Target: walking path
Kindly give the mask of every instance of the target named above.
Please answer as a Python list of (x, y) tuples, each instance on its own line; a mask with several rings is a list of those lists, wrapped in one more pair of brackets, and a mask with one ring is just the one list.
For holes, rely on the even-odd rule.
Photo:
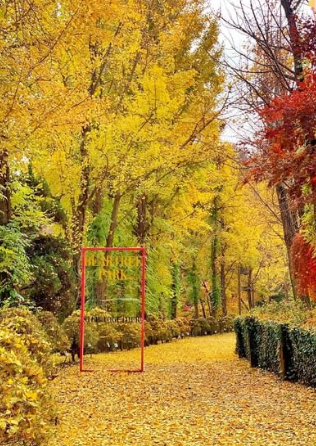
[(232, 333), (209, 337), (193, 338), (146, 348), (145, 353), (146, 371), (142, 374), (110, 373), (104, 369), (131, 367), (139, 357), (139, 350), (97, 356), (87, 360), (87, 365), (96, 371), (79, 375), (77, 365), (64, 369), (51, 385), (59, 406), (59, 422), (50, 446), (195, 446), (243, 445), (316, 446), (316, 392), (302, 385), (279, 381), (273, 374), (250, 368), (248, 362), (236, 358), (234, 351), (235, 338)]

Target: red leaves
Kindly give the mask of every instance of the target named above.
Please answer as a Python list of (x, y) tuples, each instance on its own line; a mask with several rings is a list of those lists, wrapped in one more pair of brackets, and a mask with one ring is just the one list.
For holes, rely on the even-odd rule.
[(291, 250), (291, 256), (296, 280), (299, 293), (303, 296), (310, 296), (314, 300), (316, 300), (316, 253), (314, 248), (309, 244), (305, 241), (302, 235), (298, 234), (294, 238)]
[(260, 112), (264, 127), (258, 137), (257, 144), (259, 148), (257, 153), (248, 162), (249, 174), (251, 178), (258, 180), (263, 179), (268, 180), (270, 185), (285, 181), (291, 184), (291, 192), (294, 198), (302, 199), (301, 190), (303, 184), (315, 184), (316, 160), (316, 76), (310, 76), (298, 89), (275, 99), (267, 106), (263, 108)]

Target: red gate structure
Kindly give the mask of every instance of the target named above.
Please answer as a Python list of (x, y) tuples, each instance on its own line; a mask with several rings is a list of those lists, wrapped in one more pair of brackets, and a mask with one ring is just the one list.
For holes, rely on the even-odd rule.
[(141, 352), (140, 369), (134, 370), (128, 370), (128, 372), (144, 372), (144, 351), (145, 329), (145, 271), (146, 249), (142, 247), (83, 247), (81, 251), (82, 259), (81, 293), (81, 302), (80, 325), (80, 372), (91, 371), (89, 370), (84, 370), (83, 366), (84, 352), (84, 333), (85, 327), (84, 323), (85, 317), (85, 302), (86, 266), (86, 252), (91, 251), (115, 252), (122, 251), (133, 251), (140, 252), (142, 257), (141, 272)]

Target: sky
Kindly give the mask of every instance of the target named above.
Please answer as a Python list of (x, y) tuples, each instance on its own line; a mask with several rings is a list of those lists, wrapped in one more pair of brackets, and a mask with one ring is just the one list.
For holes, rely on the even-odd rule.
[[(243, 34), (233, 29), (231, 29), (221, 20), (219, 41), (224, 44), (224, 57), (229, 60), (230, 64), (238, 59), (233, 50), (233, 46), (236, 48), (241, 50), (243, 45), (246, 40)], [(216, 12), (220, 12), (225, 19), (236, 18), (237, 11), (240, 4), (240, 0), (207, 0), (210, 8)], [(227, 122), (222, 138), (235, 144), (240, 139), (239, 135), (240, 129), (240, 123), (236, 123), (233, 118), (229, 118), (229, 116), (233, 116), (238, 113), (232, 106), (230, 110), (226, 110), (226, 114), (228, 115)], [(306, 3), (302, 5), (301, 9), (308, 14), (312, 14), (311, 10), (306, 1)], [(244, 131), (251, 131), (251, 123), (245, 125)], [(249, 5), (251, 0), (241, 0), (245, 6)], [(254, 5), (255, 3), (261, 0), (253, 0)]]

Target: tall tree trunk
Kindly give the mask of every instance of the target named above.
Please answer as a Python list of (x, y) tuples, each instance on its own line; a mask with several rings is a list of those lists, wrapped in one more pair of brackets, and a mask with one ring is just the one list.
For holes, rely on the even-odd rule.
[(173, 280), (172, 285), (172, 290), (171, 311), (171, 319), (175, 319), (177, 316), (177, 312), (179, 300), (180, 282), (180, 267), (176, 263), (172, 263), (172, 276)]
[[(104, 278), (98, 278), (98, 273), (94, 280), (96, 281), (95, 286), (96, 305), (101, 308), (106, 308), (105, 301), (106, 290)], [(97, 217), (101, 213), (103, 204), (103, 193), (102, 188), (96, 189), (94, 201), (91, 204), (91, 208), (94, 216)], [(99, 238), (95, 240), (98, 246), (103, 245), (104, 243), (104, 235), (102, 234)]]
[(215, 196), (214, 200), (212, 212), (211, 219), (214, 225), (214, 233), (211, 248), (211, 296), (212, 316), (216, 316), (217, 311), (220, 304), (221, 295), (220, 284), (220, 274), (218, 264), (218, 259), (220, 252), (220, 241), (218, 233), (219, 233), (219, 196)]
[(137, 220), (136, 224), (134, 228), (134, 234), (137, 236), (138, 242), (140, 246), (144, 246), (149, 227), (149, 224), (147, 220), (147, 199), (146, 195), (141, 195), (138, 199), (136, 204), (137, 210)]
[(200, 301), (202, 312), (203, 317), (205, 318), (207, 317), (206, 314), (205, 308), (205, 304), (201, 295), (200, 300)]
[(7, 151), (3, 150), (0, 153), (0, 225), (7, 225), (11, 217), (11, 204), (10, 183), (10, 169), (9, 164), (8, 155)]
[[(11, 218), (11, 204), (10, 181), (10, 172), (8, 156), (8, 152), (4, 150), (0, 152), (0, 225), (7, 225)], [(3, 283), (9, 279), (9, 276), (7, 272), (4, 271), (0, 273), (0, 282)], [(0, 304), (7, 299), (10, 295), (8, 291), (1, 292), (0, 300)]]
[(89, 194), (90, 172), (89, 160), (87, 146), (87, 138), (91, 129), (90, 125), (87, 125), (82, 128), (80, 148), (79, 148), (81, 167), (80, 192), (77, 205), (74, 210), (73, 221), (73, 247), (74, 245), (73, 264), (74, 269), (77, 279), (77, 305), (80, 299), (81, 257), (81, 250), (83, 242), (83, 237), (85, 225)]
[(194, 259), (191, 271), (189, 272), (190, 284), (192, 288), (191, 290), (192, 300), (194, 307), (194, 315), (197, 319), (199, 316), (199, 287), (197, 273), (197, 269), (195, 260)]
[(113, 246), (115, 231), (117, 227), (118, 221), (119, 205), (120, 207), (121, 195), (117, 192), (114, 198), (111, 216), (111, 219), (109, 231), (106, 242), (106, 247), (111, 247)]
[[(114, 198), (112, 207), (110, 225), (108, 233), (106, 239), (106, 247), (113, 247), (115, 233), (118, 223), (118, 218), (119, 210), (121, 199), (121, 195), (118, 193), (116, 193)], [(111, 302), (108, 298), (107, 293), (108, 295), (108, 284), (106, 276), (104, 276), (98, 281), (97, 288), (97, 301), (99, 306), (107, 311), (111, 312), (112, 308)], [(104, 254), (105, 260), (112, 254), (110, 252), (106, 251)], [(104, 268), (108, 268), (106, 265)]]
[(238, 300), (238, 314), (241, 315), (241, 308), (242, 300), (241, 302), (242, 296), (241, 279), (241, 267), (239, 264), (237, 273), (238, 277), (238, 288), (237, 292)]
[(247, 285), (247, 296), (249, 309), (253, 308), (252, 293), (253, 284), (252, 283), (252, 272), (253, 272), (252, 268), (249, 268), (247, 278), (248, 278)]
[(293, 240), (298, 231), (298, 224), (296, 216), (292, 212), (290, 208), (289, 201), (286, 189), (284, 185), (281, 183), (276, 185), (276, 189), (280, 211), (283, 229), (285, 245), (286, 245), (288, 259), (289, 271), (292, 288), (294, 299), (296, 299), (297, 295), (295, 280), (295, 274), (291, 257), (291, 248)]
[(226, 286), (226, 276), (225, 263), (224, 250), (222, 250), (222, 256), (220, 268), (221, 286), (221, 301), (223, 317), (227, 315), (227, 305)]

